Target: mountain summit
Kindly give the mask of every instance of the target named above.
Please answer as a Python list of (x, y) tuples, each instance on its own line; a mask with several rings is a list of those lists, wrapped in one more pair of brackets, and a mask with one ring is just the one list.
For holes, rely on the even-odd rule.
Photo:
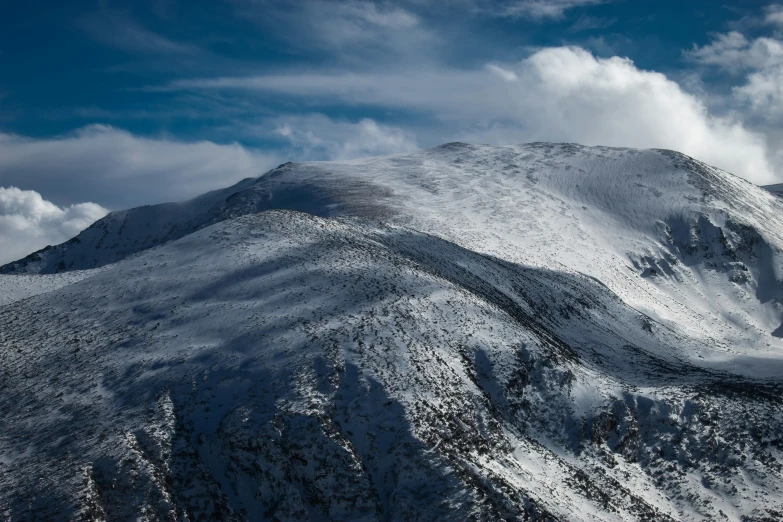
[(0, 412), (0, 512), (9, 519), (94, 520), (778, 520), (783, 518), (783, 198), (677, 152), (538, 143), (500, 148), (453, 143), (411, 154), (341, 162), (284, 164), (260, 177), (187, 201), (111, 213), (71, 240), (0, 267)]

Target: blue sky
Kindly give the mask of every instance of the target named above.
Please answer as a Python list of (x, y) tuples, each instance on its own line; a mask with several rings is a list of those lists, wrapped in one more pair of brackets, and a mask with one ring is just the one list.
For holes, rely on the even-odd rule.
[(474, 69), (492, 62), (514, 62), (528, 57), (535, 48), (575, 45), (589, 50), (599, 57), (629, 56), (640, 69), (661, 71), (675, 78), (693, 69), (683, 56), (683, 50), (710, 42), (710, 34), (725, 32), (737, 21), (762, 13), (766, 3), (747, 1), (723, 4), (712, 1), (623, 1), (602, 3), (576, 0), (487, 2), (471, 1), (356, 2), (239, 0), (227, 3), (171, 0), (46, 2), (9, 2), (0, 21), (0, 85), (3, 131), (33, 137), (56, 136), (93, 123), (110, 124), (137, 134), (155, 137), (164, 134), (187, 140), (204, 139), (279, 150), (281, 144), (263, 136), (241, 131), (242, 124), (273, 115), (320, 113), (352, 122), (365, 117), (407, 125), (424, 116), (416, 111), (389, 111), (382, 105), (357, 107), (348, 100), (293, 100), (276, 92), (253, 96), (245, 92), (154, 89), (185, 79), (249, 76), (338, 69), (345, 72), (435, 67)]
[(748, 0), (728, 2), (689, 0), (410, 0), (406, 1), (238, 0), (223, 2), (163, 0), (44, 1), (7, 2), (0, 17), (0, 244), (17, 252), (66, 239), (105, 211), (145, 204), (184, 199), (262, 172), (284, 161), (341, 159), (401, 152), (457, 140), (501, 145), (541, 140), (678, 149), (760, 184), (783, 180), (783, 150), (780, 127), (783, 110), (783, 7), (774, 3)]

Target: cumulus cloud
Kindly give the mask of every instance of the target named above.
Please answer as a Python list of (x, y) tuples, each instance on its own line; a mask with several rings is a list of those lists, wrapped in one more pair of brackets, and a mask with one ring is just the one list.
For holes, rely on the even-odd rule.
[(672, 148), (693, 156), (759, 183), (769, 183), (775, 179), (765, 136), (747, 130), (740, 121), (710, 115), (704, 102), (695, 96), (685, 92), (675, 83), (662, 74), (638, 69), (631, 60), (623, 58), (596, 59), (587, 51), (577, 48), (554, 48), (538, 52), (527, 60), (528, 72), (533, 78), (535, 101), (530, 100), (530, 109), (538, 105), (534, 118), (539, 134), (551, 139), (563, 139), (595, 144)]
[(58, 244), (74, 236), (95, 221), (106, 215), (108, 210), (94, 203), (82, 203), (60, 207), (46, 200), (37, 192), (30, 190), (21, 190), (15, 187), (0, 187), (0, 260), (0, 264), (15, 260), (48, 245)]
[(733, 89), (734, 94), (739, 100), (747, 103), (753, 111), (767, 119), (777, 119), (783, 116), (783, 67), (777, 66), (754, 72), (748, 75), (746, 84)]
[(546, 140), (635, 147), (656, 147), (676, 149), (759, 183), (768, 183), (775, 179), (765, 136), (748, 130), (739, 120), (711, 115), (703, 99), (684, 91), (678, 84), (659, 73), (641, 70), (629, 59), (617, 57), (602, 59), (579, 47), (543, 48), (519, 63), (493, 63), (479, 69), (415, 68), (376, 73), (358, 73), (333, 70), (317, 73), (189, 80), (172, 84), (171, 89), (215, 90), (234, 89), (267, 92), (304, 99), (311, 103), (363, 105), (409, 111), (435, 121), (420, 142), (429, 145), (467, 135), (478, 141), (501, 143)]
[(187, 199), (213, 189), (225, 187), (245, 177), (259, 176), (281, 161), (277, 155), (250, 150), (237, 144), (221, 145), (209, 141), (184, 142), (167, 139), (142, 138), (109, 126), (93, 125), (66, 136), (47, 139), (36, 139), (0, 133), (0, 186), (17, 186), (49, 194), (58, 205), (71, 204), (84, 201), (94, 201), (113, 209), (125, 208), (138, 205)]
[[(734, 74), (742, 72), (746, 74), (745, 83), (732, 88), (734, 97), (764, 119), (776, 119), (783, 116), (783, 88), (780, 83), (783, 79), (783, 41), (769, 37), (761, 37), (750, 40), (740, 33), (735, 31), (725, 34), (716, 35), (714, 41), (702, 47), (696, 47), (686, 55), (700, 63), (716, 67)], [(783, 10), (778, 5), (767, 9), (767, 21), (772, 24), (779, 16), (783, 21)]]

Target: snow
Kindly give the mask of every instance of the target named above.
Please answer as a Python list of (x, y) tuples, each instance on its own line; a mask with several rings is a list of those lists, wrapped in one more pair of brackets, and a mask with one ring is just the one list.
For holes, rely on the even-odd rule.
[(4, 275), (0, 274), (0, 306), (5, 305), (33, 296), (59, 289), (89, 277), (101, 271), (101, 269), (94, 269), (92, 270), (87, 270), (68, 272), (57, 274), (28, 276), (30, 275)]
[(0, 512), (9, 517), (249, 519), (521, 519), (525, 516), (567, 520), (705, 520), (778, 517), (781, 511), (781, 452), (783, 359), (780, 252), (783, 247), (783, 200), (731, 175), (672, 152), (549, 144), (497, 147), (449, 144), (413, 154), (332, 163), (286, 164), (259, 178), (187, 202), (112, 213), (71, 241), (2, 268), (0, 291)]

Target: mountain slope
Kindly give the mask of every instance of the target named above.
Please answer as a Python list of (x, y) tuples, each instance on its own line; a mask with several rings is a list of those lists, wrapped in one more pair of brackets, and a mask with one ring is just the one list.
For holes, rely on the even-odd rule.
[[(185, 217), (160, 206), (161, 223), (179, 223), (180, 240), (165, 241), (175, 228), (149, 229), (151, 249), (131, 251), (140, 228), (118, 225), (115, 239), (124, 249), (90, 246), (88, 240), (53, 249), (77, 260), (111, 253), (119, 262), (95, 271), (0, 277), (0, 287), (11, 278), (41, 281), (36, 290), (7, 297), (0, 314), (0, 511), (9, 520), (113, 519), (342, 520), (776, 520), (783, 516), (783, 378), (779, 281), (781, 234), (780, 202), (763, 190), (676, 153), (539, 144), (504, 149), (453, 144), (410, 155), (339, 163), (283, 166), (260, 178), (207, 196)], [(248, 210), (296, 206), (309, 212)], [(29, 272), (50, 266), (44, 257)]]
[[(712, 516), (719, 512), (767, 513), (781, 502), (780, 447), (771, 445), (782, 429), (778, 381), (754, 382), (688, 364), (676, 352), (702, 349), (628, 307), (604, 287), (588, 277), (522, 267), (475, 253), (408, 229), (366, 226), (297, 214), (273, 212), (226, 221), (62, 289), (18, 302), (6, 311), (2, 328), (3, 489), (10, 518), (57, 516), (125, 518), (143, 512), (154, 518), (198, 517), (297, 519), (314, 515), (349, 519), (522, 518), (526, 516), (576, 520), (651, 519)], [(745, 409), (749, 401), (759, 404), (739, 422), (727, 415)], [(47, 387), (33, 375), (47, 375)], [(746, 388), (746, 398), (730, 387)]]

